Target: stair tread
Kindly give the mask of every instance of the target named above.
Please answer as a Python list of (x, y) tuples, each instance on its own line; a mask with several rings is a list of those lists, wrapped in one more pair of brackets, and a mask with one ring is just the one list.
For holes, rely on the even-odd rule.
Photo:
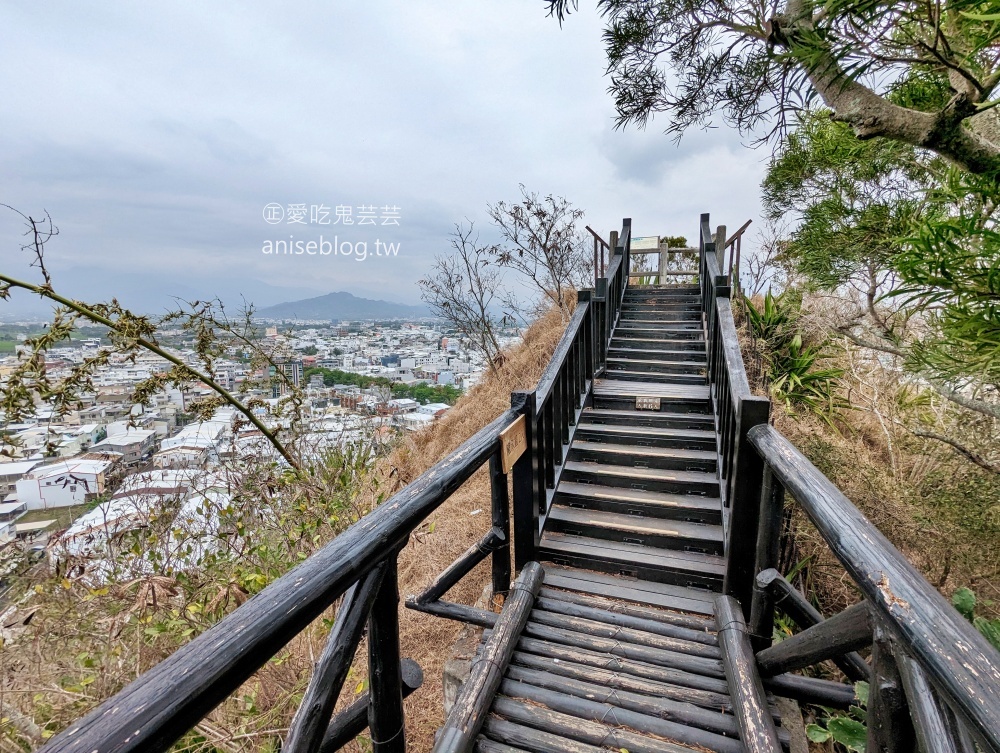
[(594, 379), (594, 394), (602, 396), (607, 395), (646, 397), (659, 397), (663, 399), (704, 401), (709, 399), (710, 395), (708, 386), (694, 385), (666, 384), (653, 382), (634, 382), (604, 378)]
[(582, 450), (617, 453), (626, 452), (632, 456), (640, 458), (654, 457), (661, 458), (675, 458), (696, 461), (714, 461), (718, 458), (716, 451), (693, 450), (677, 448), (663, 448), (646, 446), (624, 445), (619, 445), (581, 440), (575, 440), (572, 445), (572, 450)]
[(597, 431), (604, 433), (617, 435), (634, 434), (659, 438), (688, 438), (702, 440), (714, 440), (716, 436), (715, 432), (711, 430), (681, 429), (674, 429), (639, 426), (635, 427), (595, 423), (586, 419), (587, 411), (578, 423), (578, 430)]
[(640, 417), (645, 419), (688, 420), (708, 426), (714, 426), (712, 417), (706, 414), (675, 413), (667, 411), (656, 412), (604, 408), (585, 408), (581, 415), (581, 422), (590, 418), (631, 418)]
[(566, 462), (564, 468), (572, 471), (592, 473), (599, 476), (601, 475), (627, 477), (635, 480), (688, 482), (701, 483), (718, 483), (718, 479), (715, 473), (651, 468), (634, 468), (630, 467), (571, 460)]
[(718, 497), (678, 494), (674, 493), (612, 487), (568, 481), (563, 481), (559, 484), (558, 493), (579, 497), (608, 500), (625, 504), (644, 504), (696, 511), (721, 512), (721, 501)]
[(626, 532), (632, 532), (639, 534), (673, 536), (679, 538), (722, 543), (723, 534), (721, 525), (705, 524), (659, 518), (643, 517), (625, 514), (575, 508), (556, 503), (550, 510), (549, 518), (567, 523), (596, 526)]
[(649, 380), (651, 376), (656, 377), (655, 381), (659, 383), (674, 384), (703, 384), (705, 379), (704, 375), (693, 373), (689, 374), (679, 373), (681, 374), (662, 373), (643, 371), (631, 371), (623, 369), (612, 369), (608, 372), (613, 374), (615, 378), (622, 379), (629, 381), (638, 381)]
[[(632, 358), (621, 356), (608, 356), (607, 363), (638, 364), (644, 364), (661, 366), (671, 362), (660, 359)], [(700, 365), (704, 366), (706, 364), (695, 361), (677, 361), (673, 363), (680, 363), (686, 365)]]
[[(618, 346), (609, 346), (609, 358), (620, 358), (624, 354), (633, 354), (635, 355), (642, 354), (645, 358), (641, 360), (654, 360), (661, 363), (683, 363), (687, 365), (696, 365), (702, 368), (707, 368), (707, 361), (690, 358), (691, 355), (695, 354), (700, 355), (693, 351), (672, 351), (653, 349), (629, 348), (625, 348)], [(669, 358), (675, 355), (688, 356), (687, 358)], [(648, 358), (651, 356), (655, 358)]]
[(545, 564), (545, 586), (559, 588), (646, 605), (705, 615), (714, 615), (714, 595), (703, 590), (639, 579), (629, 579), (589, 570)]
[(719, 555), (663, 549), (640, 545), (571, 535), (549, 531), (545, 531), (541, 537), (540, 548), (551, 552), (581, 555), (629, 564), (638, 564), (662, 569), (686, 572), (702, 575), (723, 577), (725, 570), (725, 559)]

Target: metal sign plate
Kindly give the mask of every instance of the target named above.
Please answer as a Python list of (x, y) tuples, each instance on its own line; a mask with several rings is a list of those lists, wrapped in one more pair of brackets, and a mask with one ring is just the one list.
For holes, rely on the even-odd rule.
[(659, 411), (661, 406), (661, 399), (658, 397), (646, 397), (636, 396), (636, 410), (644, 410)]
[(527, 446), (525, 417), (521, 415), (517, 420), (501, 432), (499, 436), (501, 445), (501, 465), (504, 473), (509, 473), (517, 459), (523, 454)]

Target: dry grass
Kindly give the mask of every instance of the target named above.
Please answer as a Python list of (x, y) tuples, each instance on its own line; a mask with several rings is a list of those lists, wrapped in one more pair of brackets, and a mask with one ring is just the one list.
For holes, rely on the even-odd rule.
[[(433, 426), (413, 436), (390, 456), (382, 468), (398, 489), (415, 478), (510, 407), (510, 392), (533, 388), (546, 367), (565, 327), (558, 311), (551, 311), (528, 329), (522, 343), (506, 354), (506, 361), (497, 374), (488, 374)], [(490, 488), (486, 469), (480, 470), (450, 498), (414, 533), (398, 559), (401, 598), (419, 591), (489, 529), (490, 519)], [(461, 629), (460, 624), (402, 608), (400, 618), (402, 655), (416, 660), (424, 672), (424, 685), (405, 702), (408, 749), (419, 752), (432, 749), (434, 731), (444, 722), (442, 676), (444, 662)], [(488, 578), (488, 560), (451, 590), (446, 598), (471, 605), (480, 597)]]

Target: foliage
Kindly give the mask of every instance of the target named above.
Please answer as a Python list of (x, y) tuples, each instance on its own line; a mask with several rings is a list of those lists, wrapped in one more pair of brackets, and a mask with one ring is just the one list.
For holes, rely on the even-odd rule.
[(817, 363), (823, 355), (822, 346), (804, 345), (802, 336), (795, 324), (795, 307), (792, 295), (787, 293), (776, 297), (768, 290), (759, 309), (746, 299), (746, 315), (752, 337), (763, 346), (767, 361), (767, 378), (772, 398), (783, 403), (790, 413), (798, 406), (828, 420), (840, 406), (836, 396), (836, 382), (843, 372), (839, 369), (818, 367)]
[(858, 704), (852, 705), (847, 715), (824, 709), (827, 715), (818, 722), (806, 725), (806, 735), (811, 742), (824, 743), (832, 741), (841, 745), (849, 751), (860, 753), (864, 753), (867, 739), (866, 714), (865, 708), (868, 702), (868, 682), (856, 682), (855, 693)]
[[(944, 7), (932, 0), (893, 4), (835, 0), (819, 5), (793, 0), (764, 4), (738, 0), (598, 0), (597, 5), (607, 21), (604, 36), (610, 80), (620, 126), (630, 123), (645, 124), (658, 112), (668, 115), (667, 131), (678, 136), (692, 126), (708, 126), (716, 115), (745, 133), (759, 134), (763, 125), (772, 125), (771, 133), (783, 130), (787, 115), (823, 101), (837, 120), (847, 123), (859, 138), (881, 137), (932, 150), (981, 175), (1000, 171), (996, 89), (1000, 81), (1000, 61), (995, 54), (1000, 27), (986, 12), (992, 5), (981, 0), (955, 0)], [(562, 20), (578, 0), (546, 0), (551, 12)], [(893, 95), (905, 95), (905, 106), (893, 101)], [(901, 81), (909, 83), (905, 92), (899, 92)]]
[(312, 367), (304, 371), (304, 377), (307, 381), (314, 373), (322, 375), (325, 386), (331, 387), (337, 384), (343, 384), (355, 386), (365, 389), (372, 387), (382, 387), (390, 389), (393, 398), (410, 398), (422, 403), (445, 403), (452, 406), (461, 394), (461, 390), (453, 385), (442, 385), (422, 384), (408, 385), (393, 381), (384, 377), (374, 377), (322, 367)]
[(952, 604), (963, 616), (973, 624), (976, 628), (990, 643), (993, 647), (1000, 651), (1000, 620), (987, 618), (976, 614), (977, 602), (976, 594), (970, 589), (965, 586), (956, 590), (952, 596)]

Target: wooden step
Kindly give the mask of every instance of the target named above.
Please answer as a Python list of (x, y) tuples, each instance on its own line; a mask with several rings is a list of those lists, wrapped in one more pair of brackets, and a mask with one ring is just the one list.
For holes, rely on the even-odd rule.
[(673, 447), (694, 450), (714, 451), (716, 447), (716, 436), (713, 431), (705, 430), (654, 428), (646, 426), (610, 425), (595, 422), (585, 413), (578, 422), (575, 439), (593, 442), (603, 442), (655, 447)]
[(574, 508), (609, 512), (644, 518), (659, 518), (717, 525), (722, 521), (721, 501), (718, 497), (650, 491), (625, 487), (604, 486), (592, 483), (581, 483), (563, 480), (559, 485), (554, 498), (555, 502)]
[(662, 324), (666, 322), (675, 323), (689, 323), (701, 327), (702, 313), (699, 309), (684, 310), (684, 309), (658, 311), (651, 309), (621, 309), (619, 320), (621, 322), (631, 321), (654, 322)]
[(699, 328), (692, 327), (688, 328), (660, 326), (653, 324), (643, 326), (632, 326), (633, 322), (625, 322), (614, 329), (614, 336), (660, 339), (694, 339), (704, 341), (704, 332)]
[(714, 449), (709, 451), (620, 444), (613, 444), (605, 442), (594, 442), (575, 438), (570, 448), (568, 459), (577, 461), (628, 467), (668, 469), (707, 472), (711, 473), (716, 470), (717, 454)]
[(613, 348), (633, 348), (643, 350), (688, 351), (697, 351), (704, 356), (705, 350), (705, 341), (698, 339), (691, 339), (644, 338), (629, 335), (625, 337), (619, 335), (619, 330), (616, 330), (609, 346)]
[(545, 587), (565, 589), (586, 593), (598, 598), (609, 598), (634, 603), (638, 605), (650, 605), (667, 610), (674, 610), (695, 615), (714, 615), (713, 594), (700, 589), (692, 589), (651, 581), (619, 577), (588, 569), (566, 568), (554, 564), (545, 566)]
[(568, 535), (553, 531), (545, 531), (541, 538), (539, 556), (545, 561), (572, 567), (584, 567), (627, 577), (717, 591), (721, 589), (725, 568), (724, 558), (714, 554), (656, 549), (640, 545)]
[(666, 363), (677, 362), (686, 362), (695, 363), (699, 369), (705, 369), (707, 365), (705, 350), (670, 349), (650, 347), (642, 343), (631, 344), (624, 340), (614, 340), (609, 344), (608, 357), (613, 358), (633, 358), (645, 360), (651, 360), (658, 359)]
[(711, 497), (719, 497), (719, 482), (715, 473), (647, 468), (637, 468), (568, 460), (564, 465), (562, 478), (566, 481), (666, 493), (703, 495)]
[(554, 504), (550, 509), (546, 521), (546, 530), (584, 537), (639, 545), (653, 548), (692, 551), (718, 555), (723, 554), (723, 534), (721, 526), (667, 519), (646, 517), (595, 510), (573, 508), (562, 504)]
[(668, 411), (655, 412), (649, 411), (638, 411), (633, 408), (623, 410), (617, 409), (585, 408), (579, 420), (595, 424), (648, 427), (654, 427), (666, 429), (685, 429), (714, 431), (714, 417), (710, 415), (686, 412), (672, 413)]
[(659, 374), (672, 375), (682, 374), (704, 376), (706, 371), (706, 363), (695, 361), (673, 361), (663, 358), (661, 354), (659, 358), (633, 357), (633, 352), (623, 349), (610, 354), (606, 363), (608, 373), (620, 370), (639, 372), (646, 371)]
[(681, 374), (655, 373), (647, 371), (630, 371), (617, 368), (609, 368), (606, 376), (612, 376), (616, 379), (631, 381), (649, 381), (666, 384), (682, 384), (703, 385), (707, 383), (705, 375), (697, 374)]

